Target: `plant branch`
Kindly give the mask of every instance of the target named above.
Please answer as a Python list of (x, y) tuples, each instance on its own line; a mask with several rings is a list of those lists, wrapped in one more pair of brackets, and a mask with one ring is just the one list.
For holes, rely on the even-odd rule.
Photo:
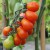
[(45, 8), (45, 6), (46, 0), (42, 0), (41, 5), (40, 11), (38, 17), (36, 30), (37, 37), (35, 39), (35, 50), (39, 50), (39, 44), (38, 39), (39, 41), (39, 35), (40, 29), (41, 21)]

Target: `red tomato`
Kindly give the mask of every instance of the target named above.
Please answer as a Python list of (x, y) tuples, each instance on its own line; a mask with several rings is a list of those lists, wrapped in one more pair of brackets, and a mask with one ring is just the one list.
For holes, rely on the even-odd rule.
[(28, 36), (28, 32), (26, 32), (21, 26), (17, 28), (17, 32), (20, 38), (22, 39), (26, 39)]
[(25, 15), (26, 13), (26, 18), (33, 23), (34, 22), (38, 19), (38, 15), (34, 12), (30, 11), (26, 11)]
[(27, 34), (31, 35), (33, 33), (33, 29), (27, 32), (29, 33)]
[(24, 30), (28, 31), (32, 29), (33, 28), (33, 24), (29, 21), (26, 19), (22, 19), (21, 23)]
[(21, 40), (17, 34), (16, 35), (14, 38), (14, 45), (18, 46), (19, 45), (21, 44)]
[(12, 27), (11, 29), (8, 25), (8, 27), (5, 27), (3, 30), (3, 35), (6, 36), (8, 35), (11, 30), (12, 32)]
[(39, 8), (39, 4), (36, 2), (29, 2), (27, 5), (27, 9), (34, 12), (38, 10)]
[(25, 39), (21, 41), (21, 45), (24, 45), (26, 43), (26, 39)]

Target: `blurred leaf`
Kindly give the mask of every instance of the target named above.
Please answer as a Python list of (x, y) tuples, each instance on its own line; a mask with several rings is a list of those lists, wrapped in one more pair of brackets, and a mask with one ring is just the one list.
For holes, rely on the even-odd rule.
[(0, 13), (0, 20), (2, 20), (2, 15)]
[(9, 5), (12, 12), (14, 9), (15, 4), (20, 0), (7, 0), (9, 1)]
[(22, 0), (23, 3), (27, 3), (32, 1), (34, 0)]
[(1, 44), (2, 40), (0, 37), (0, 42)]
[(38, 0), (22, 0), (23, 3), (26, 3), (34, 1), (40, 1)]
[(46, 0), (46, 4), (50, 4), (50, 0)]
[(15, 11), (19, 10), (23, 8), (23, 4), (21, 3), (16, 3), (14, 9), (14, 14), (15, 12)]
[(22, 49), (18, 46), (17, 46), (12, 49), (14, 50), (20, 50)]

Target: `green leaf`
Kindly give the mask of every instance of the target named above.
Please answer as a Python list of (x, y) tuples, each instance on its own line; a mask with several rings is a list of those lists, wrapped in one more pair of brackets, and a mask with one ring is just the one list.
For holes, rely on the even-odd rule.
[(15, 12), (15, 11), (19, 10), (23, 8), (23, 4), (21, 3), (16, 3), (14, 9), (14, 14)]
[(7, 0), (9, 1), (9, 5), (12, 12), (13, 11), (15, 4), (20, 0)]
[(22, 0), (23, 3), (29, 3), (27, 2), (37, 1), (38, 2), (40, 0)]
[(17, 46), (12, 49), (14, 50), (20, 50), (22, 49), (18, 46)]
[(0, 37), (0, 42), (1, 44), (2, 40)]
[(23, 3), (27, 3), (32, 1), (34, 0), (22, 0)]

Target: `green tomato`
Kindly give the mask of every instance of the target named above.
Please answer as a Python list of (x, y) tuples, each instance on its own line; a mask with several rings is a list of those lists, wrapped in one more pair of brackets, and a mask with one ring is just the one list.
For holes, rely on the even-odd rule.
[(8, 36), (8, 37), (5, 41), (4, 39), (3, 46), (7, 49), (9, 49), (13, 47), (14, 46), (13, 37), (12, 36)]

